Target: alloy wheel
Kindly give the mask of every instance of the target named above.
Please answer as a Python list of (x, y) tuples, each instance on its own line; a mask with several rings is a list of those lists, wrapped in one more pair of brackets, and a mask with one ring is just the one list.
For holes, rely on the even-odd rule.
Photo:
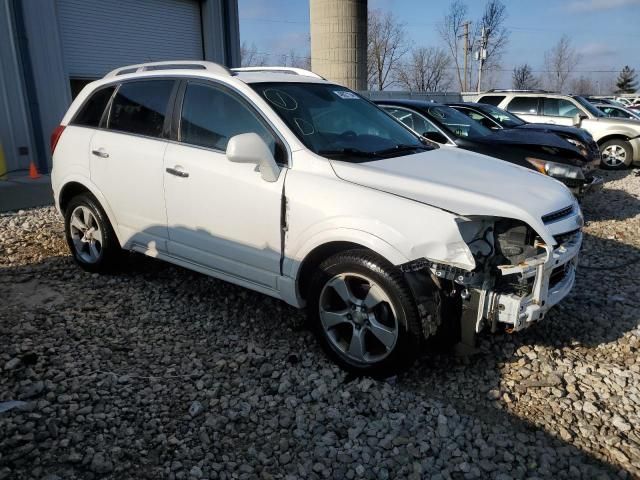
[(99, 260), (102, 253), (103, 238), (100, 226), (93, 212), (87, 206), (78, 206), (73, 211), (70, 218), (69, 228), (71, 237), (76, 254), (83, 261), (87, 263), (95, 263)]
[(618, 145), (610, 145), (602, 150), (602, 156), (603, 162), (607, 165), (611, 167), (616, 167), (620, 166), (625, 163), (626, 159), (626, 151), (622, 146)]
[(359, 363), (369, 364), (379, 362), (391, 354), (398, 340), (398, 324), (397, 317), (389, 297), (382, 287), (370, 278), (357, 273), (344, 273), (333, 276), (322, 288), (319, 300), (319, 315), (322, 327), (332, 347), (350, 360)]

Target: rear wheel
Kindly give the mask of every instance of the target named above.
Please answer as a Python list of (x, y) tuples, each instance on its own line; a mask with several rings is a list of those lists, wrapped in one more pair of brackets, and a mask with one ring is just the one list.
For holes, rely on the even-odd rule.
[(65, 211), (65, 234), (68, 245), (76, 263), (86, 270), (92, 272), (103, 272), (113, 270), (117, 265), (121, 252), (121, 248), (109, 221), (103, 210), (95, 198), (91, 194), (85, 193), (72, 198)]
[(331, 358), (343, 368), (353, 373), (377, 376), (387, 376), (410, 366), (418, 355), (422, 335), (418, 313), (412, 295), (401, 274), (395, 267), (380, 257), (366, 250), (352, 250), (334, 255), (320, 265), (311, 283), (309, 314), (320, 343)]
[(606, 142), (601, 146), (601, 163), (604, 168), (611, 169), (623, 169), (628, 167), (632, 162), (632, 157), (633, 153), (631, 145), (626, 140), (620, 139), (614, 139)]

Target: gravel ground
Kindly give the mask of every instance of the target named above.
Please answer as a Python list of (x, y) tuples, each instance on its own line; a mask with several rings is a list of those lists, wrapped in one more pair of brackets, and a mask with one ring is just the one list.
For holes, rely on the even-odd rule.
[(25, 405), (0, 414), (0, 478), (73, 479), (112, 478), (186, 479), (359, 478), (382, 479), (640, 478), (640, 318), (637, 280), (640, 276), (640, 177), (626, 173), (608, 173), (604, 191), (585, 200), (584, 209), (588, 223), (577, 284), (571, 296), (542, 323), (520, 334), (481, 336), (478, 355), (466, 358), (443, 354), (426, 355), (410, 372), (383, 382), (346, 376), (323, 356), (298, 311), (268, 297), (150, 259), (133, 255), (128, 269), (115, 277), (83, 273), (72, 263), (64, 243), (62, 222), (52, 207), (0, 216), (0, 400), (23, 400)]

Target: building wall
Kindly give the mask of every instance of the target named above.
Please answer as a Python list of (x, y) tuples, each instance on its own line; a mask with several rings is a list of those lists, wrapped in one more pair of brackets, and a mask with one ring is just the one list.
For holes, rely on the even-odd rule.
[(367, 86), (367, 0), (310, 0), (311, 63), (314, 72), (330, 80), (356, 90), (365, 90)]
[[(50, 134), (59, 123), (71, 101), (71, 92), (68, 74), (66, 70), (56, 0), (0, 0), (0, 59), (2, 66), (0, 73), (0, 139), (9, 169), (28, 168), (31, 159), (44, 171), (51, 168), (48, 140)], [(238, 66), (240, 62), (240, 49), (237, 0), (199, 0), (201, 4), (203, 53), (205, 59), (231, 66)], [(19, 146), (26, 147), (27, 155), (18, 155)], [(136, 0), (123, 0), (124, 4), (136, 5)], [(139, 62), (148, 60), (143, 58)]]

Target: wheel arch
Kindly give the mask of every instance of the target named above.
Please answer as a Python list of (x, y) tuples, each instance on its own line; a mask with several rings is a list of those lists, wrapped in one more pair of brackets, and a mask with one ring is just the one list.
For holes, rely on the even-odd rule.
[(627, 135), (622, 133), (613, 133), (605, 136), (601, 138), (597, 141), (598, 146), (601, 147), (607, 142), (613, 140), (619, 140), (628, 141), (632, 138)]
[(307, 291), (312, 273), (318, 265), (331, 256), (343, 251), (355, 249), (361, 249), (369, 251), (383, 258), (393, 265), (398, 265), (404, 263), (408, 260), (390, 245), (375, 236), (367, 235), (367, 239), (349, 238), (345, 238), (320, 242), (306, 249), (305, 255), (300, 255), (301, 261), (294, 264), (293, 269), (292, 276), (295, 280), (296, 288), (298, 297), (306, 301)]
[(104, 211), (119, 242), (122, 246), (122, 240), (119, 233), (115, 217), (107, 201), (97, 188), (93, 185), (75, 178), (69, 178), (60, 189), (56, 199), (56, 202), (60, 212), (64, 215), (66, 207), (71, 199), (78, 195), (85, 193), (92, 195)]

